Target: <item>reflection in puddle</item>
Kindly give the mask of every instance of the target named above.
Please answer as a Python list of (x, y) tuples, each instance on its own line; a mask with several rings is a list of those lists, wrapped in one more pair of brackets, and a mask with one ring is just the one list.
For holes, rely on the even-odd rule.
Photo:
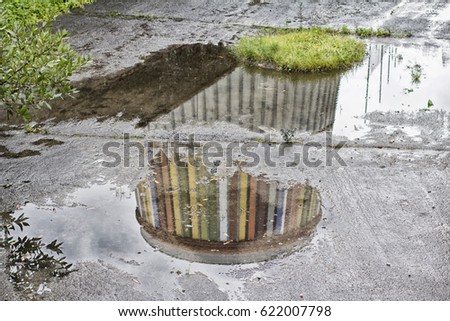
[(49, 110), (40, 110), (34, 119), (54, 119), (59, 121), (91, 118), (95, 117), (101, 119), (120, 115), (121, 119), (128, 120), (140, 119), (140, 125), (144, 126), (159, 115), (164, 114), (176, 107), (216, 80), (224, 74), (235, 68), (236, 63), (234, 58), (224, 46), (194, 44), (190, 45), (175, 45), (153, 54), (142, 63), (118, 73), (106, 80), (104, 77), (92, 79), (82, 86), (76, 99), (57, 100), (52, 102), (53, 108)]
[(33, 237), (17, 235), (19, 229), (22, 233), (25, 228), (29, 227), (28, 218), (23, 214), (17, 216), (12, 213), (0, 213), (0, 219), (3, 235), (3, 240), (0, 236), (0, 248), (4, 249), (6, 253), (6, 257), (5, 270), (10, 280), (18, 290), (23, 291), (33, 297), (37, 294), (39, 295), (47, 291), (46, 284), (52, 277), (61, 277), (70, 273), (72, 264), (67, 263), (63, 257), (62, 244), (55, 240), (48, 244), (44, 243), (41, 237)]
[(316, 189), (309, 186), (297, 185), (285, 189), (272, 182), (268, 182), (238, 170), (230, 177), (219, 177), (212, 175), (206, 166), (202, 164), (200, 159), (190, 158), (185, 167), (175, 160), (176, 155), (170, 159), (162, 152), (157, 155), (158, 160), (153, 166), (155, 173), (139, 185), (136, 194), (138, 208), (137, 217), (143, 227), (142, 234), (150, 244), (171, 255), (192, 261), (223, 264), (246, 263), (270, 259), (276, 255), (287, 252), (293, 245), (297, 245), (302, 236), (308, 235), (321, 217), (320, 198)]
[[(402, 46), (396, 46), (372, 44), (368, 46), (368, 55), (363, 65), (348, 72), (341, 79), (335, 119), (333, 133), (351, 138), (361, 136), (369, 130), (368, 123), (363, 116), (367, 113), (378, 111), (383, 112), (426, 112), (426, 110), (443, 110), (450, 111), (450, 93), (447, 86), (450, 76), (450, 65), (447, 60), (444, 49), (436, 47)], [(434, 107), (428, 108), (428, 100), (433, 102)]]
[(450, 92), (447, 87), (449, 77), (448, 48), (405, 44), (401, 45), (380, 44), (368, 41), (368, 53), (364, 62), (345, 72), (310, 75), (298, 74), (285, 74), (250, 68), (236, 67), (235, 60), (226, 47), (200, 44), (174, 46), (154, 54), (144, 62), (105, 82), (103, 78), (95, 80), (80, 92), (78, 99), (61, 101), (50, 111), (42, 111), (42, 118), (60, 120), (83, 119), (97, 117), (101, 119), (117, 116), (124, 120), (140, 120), (139, 125), (148, 125), (149, 129), (173, 130), (188, 125), (220, 128), (225, 123), (230, 123), (254, 132), (266, 132), (272, 129), (314, 133), (328, 130), (337, 135), (353, 138), (364, 136), (372, 129), (365, 115), (375, 111), (388, 112), (423, 112), (435, 110), (450, 110)]
[(179, 126), (186, 123), (194, 125), (219, 121), (226, 121), (248, 129), (257, 131), (263, 128), (290, 129), (296, 129), (302, 132), (318, 132), (331, 129), (334, 121), (340, 77), (339, 73), (311, 75), (286, 75), (276, 72), (262, 71), (246, 68), (237, 68), (232, 73), (227, 75), (211, 86), (198, 94), (167, 115), (160, 118), (159, 122), (150, 128), (174, 129)]
[[(343, 135), (350, 138), (361, 137), (370, 129), (364, 115), (375, 111), (388, 112), (420, 112), (437, 109), (450, 110), (450, 91), (446, 90), (450, 74), (447, 54), (443, 48), (426, 46), (395, 45), (369, 43), (367, 57), (363, 63), (344, 73), (311, 75), (283, 74), (255, 69), (238, 67), (233, 71), (194, 96), (169, 113), (149, 125), (149, 129), (159, 129), (172, 130), (185, 124), (196, 126), (202, 125), (219, 126), (221, 122), (231, 123), (256, 132), (269, 129), (295, 129), (299, 132), (317, 133), (326, 130), (331, 130), (336, 135)], [(428, 109), (428, 101), (434, 104)]]
[[(200, 253), (196, 254), (191, 247), (187, 250), (182, 250), (178, 244), (176, 253), (168, 252), (169, 244), (162, 238), (153, 249), (143, 237), (143, 229), (136, 219), (136, 209), (153, 205), (175, 213), (173, 205), (178, 194), (180, 213), (186, 214), (186, 219), (191, 219), (189, 226), (178, 225), (183, 233), (193, 233), (192, 227), (195, 223), (199, 228), (197, 236), (220, 236), (220, 221), (216, 230), (209, 225), (205, 232), (205, 222), (208, 212), (202, 208), (214, 207), (213, 188), (217, 190), (215, 202), (216, 210), (222, 204), (220, 191), (234, 184), (233, 196), (230, 189), (225, 196), (235, 204), (235, 218), (240, 220), (241, 201), (246, 202), (245, 209), (256, 207), (247, 213), (255, 213), (254, 232), (248, 222), (238, 221), (234, 222), (236, 228), (245, 227), (245, 233), (250, 232), (246, 239), (254, 234), (254, 241), (245, 241), (233, 242), (225, 245), (226, 241), (215, 242), (220, 248), (228, 246), (231, 251), (260, 251), (260, 256), (255, 252), (235, 257), (228, 255), (229, 260), (224, 263), (257, 261), (288, 252), (296, 245), (301, 245), (300, 235), (306, 244), (310, 240), (305, 238), (313, 229), (315, 221), (320, 219), (319, 196), (314, 189), (300, 186), (284, 189), (272, 183), (264, 183), (245, 174), (213, 180), (213, 176), (206, 173), (202, 180), (198, 174), (206, 168), (197, 167), (177, 168), (178, 179), (168, 170), (155, 166), (154, 187), (156, 192), (166, 192), (165, 182), (170, 181), (172, 185), (180, 188), (160, 196), (164, 203), (149, 203), (149, 197), (141, 194), (156, 195), (144, 187), (149, 185), (150, 181), (139, 186), (139, 192), (132, 191), (124, 186), (119, 186), (109, 183), (99, 183), (85, 188), (81, 188), (69, 194), (56, 195), (39, 205), (28, 203), (14, 213), (15, 218), (24, 213), (30, 225), (25, 229), (28, 236), (42, 236), (42, 242), (49, 244), (56, 239), (60, 242), (64, 242), (64, 255), (69, 263), (96, 262), (101, 265), (112, 266), (133, 276), (135, 286), (150, 293), (157, 293), (162, 300), (174, 300), (180, 287), (179, 278), (183, 275), (199, 273), (206, 275), (233, 299), (241, 298), (242, 281), (232, 276), (235, 266), (197, 263), (206, 261), (201, 254), (205, 252), (216, 254), (206, 243), (213, 243), (199, 239), (191, 239), (191, 244), (200, 244)], [(258, 220), (260, 213), (269, 216), (269, 211), (261, 212), (265, 206), (273, 208), (273, 224), (266, 226)], [(171, 235), (176, 239), (177, 226), (173, 215), (173, 235), (160, 229), (158, 233), (163, 236)], [(294, 202), (302, 203), (304, 208), (301, 218), (299, 212), (293, 214)], [(296, 223), (300, 218), (300, 229), (296, 231), (288, 225), (293, 219)], [(196, 204), (196, 211), (200, 215), (191, 220), (192, 204)], [(170, 218), (157, 216), (157, 220), (166, 226)], [(189, 181), (198, 187), (198, 193), (190, 192)], [(251, 185), (243, 191), (240, 185), (246, 182)], [(259, 186), (265, 186), (266, 195), (259, 190)], [(272, 199), (264, 204), (263, 199), (271, 195)], [(169, 210), (165, 208), (166, 200), (171, 201)], [(263, 235), (272, 228), (272, 237)], [(244, 235), (236, 229), (235, 238)], [(42, 283), (35, 279), (36, 289)], [(193, 168), (196, 176), (194, 181), (191, 175)], [(282, 216), (283, 220), (276, 220), (279, 212)], [(182, 253), (193, 253), (188, 257), (183, 257)], [(187, 188), (187, 192), (182, 192), (181, 187)], [(312, 209), (305, 215), (308, 206)], [(216, 215), (218, 220), (221, 215), (219, 211)], [(140, 222), (147, 225), (144, 220), (139, 218)], [(276, 192), (270, 191), (271, 185)], [(136, 192), (140, 203), (136, 201)], [(250, 265), (239, 267), (246, 269)], [(51, 281), (47, 287), (52, 288)], [(159, 240), (152, 236), (153, 241)], [(249, 244), (241, 248), (244, 243)], [(44, 294), (47, 288), (43, 287)], [(316, 212), (316, 218), (312, 218)]]

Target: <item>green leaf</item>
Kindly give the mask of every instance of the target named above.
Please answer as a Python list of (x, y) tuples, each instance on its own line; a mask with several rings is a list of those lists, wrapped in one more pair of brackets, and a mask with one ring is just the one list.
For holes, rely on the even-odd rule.
[[(70, 86), (70, 80), (71, 75), (85, 65), (89, 60), (77, 57), (76, 52), (65, 42), (68, 35), (67, 31), (58, 31), (53, 33), (47, 23), (60, 13), (66, 12), (71, 8), (91, 2), (91, 0), (58, 0), (46, 1), (0, 0), (0, 105), (7, 110), (8, 114), (16, 113), (26, 120), (30, 119), (30, 109), (43, 106), (48, 107), (48, 101), (56, 97), (60, 97), (64, 94), (69, 94), (74, 91)], [(38, 22), (44, 22), (38, 26)]]

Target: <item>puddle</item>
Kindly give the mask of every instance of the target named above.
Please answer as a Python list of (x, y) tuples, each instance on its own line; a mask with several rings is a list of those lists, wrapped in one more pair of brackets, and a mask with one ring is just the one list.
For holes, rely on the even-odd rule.
[[(233, 269), (237, 264), (263, 261), (291, 253), (308, 242), (321, 215), (320, 198), (317, 190), (310, 186), (296, 185), (287, 188), (240, 171), (230, 174), (227, 170), (212, 174), (215, 168), (202, 165), (199, 159), (195, 157), (196, 163), (181, 164), (190, 157), (178, 153), (179, 164), (159, 153), (161, 162), (154, 162), (152, 174), (133, 191), (126, 187), (108, 183), (81, 188), (63, 198), (56, 196), (39, 205), (28, 203), (15, 211), (14, 216), (26, 215), (29, 225), (21, 235), (39, 236), (42, 243), (51, 244), (55, 240), (63, 243), (58, 254), (64, 255), (66, 264), (75, 264), (79, 262), (98, 262), (111, 265), (132, 275), (135, 286), (159, 295), (165, 300), (173, 300), (183, 287), (178, 278), (198, 273), (204, 274), (232, 299), (239, 299), (242, 281), (233, 277)], [(45, 281), (39, 278), (31, 280), (34, 289), (45, 295), (46, 289)], [(155, 285), (154, 279), (161, 280)]]
[(139, 126), (148, 125), (147, 130), (173, 130), (181, 126), (216, 127), (226, 123), (255, 132), (266, 132), (274, 129), (279, 130), (294, 129), (298, 132), (318, 133), (324, 131), (332, 131), (335, 135), (346, 136), (351, 139), (364, 136), (371, 130), (370, 123), (364, 116), (373, 112), (407, 112), (416, 113), (440, 110), (450, 111), (450, 91), (446, 90), (450, 74), (449, 53), (442, 47), (401, 44), (383, 44), (368, 40), (368, 54), (364, 62), (349, 71), (323, 74), (286, 74), (236, 66), (234, 59), (224, 47), (198, 44), (174, 46), (154, 54), (147, 61), (108, 79), (94, 80), (84, 84), (77, 100), (68, 99), (41, 115), (42, 119), (69, 120), (95, 118), (101, 119), (110, 118), (129, 120), (139, 119)]
[(149, 125), (149, 129), (161, 129), (172, 130), (184, 124), (196, 125), (213, 124), (219, 121), (223, 121), (235, 124), (253, 131), (261, 131), (272, 128), (279, 129), (296, 129), (302, 132), (320, 132), (332, 128), (334, 120), (341, 74), (337, 73), (325, 74), (307, 74), (287, 75), (277, 72), (263, 71), (256, 69), (239, 67), (231, 73), (225, 76), (208, 88), (196, 95), (173, 111), (159, 119), (157, 123)]
[[(135, 218), (136, 203), (133, 191), (127, 188), (108, 183), (79, 189), (62, 200), (54, 201), (49, 199), (43, 204), (38, 205), (29, 203), (16, 211), (13, 216), (17, 217), (22, 214), (29, 218), (29, 226), (25, 231), (28, 236), (42, 236), (42, 242), (49, 243), (56, 239), (63, 243), (62, 249), (68, 263), (87, 262), (100, 262), (104, 264), (109, 264), (133, 275), (147, 291), (156, 292), (165, 287), (167, 296), (163, 299), (173, 299), (171, 291), (177, 288), (175, 275), (169, 273), (175, 271), (189, 271), (189, 265), (182, 262), (175, 262), (168, 256), (159, 252), (147, 244), (140, 234), (140, 227)], [(164, 280), (155, 285), (153, 279)], [(39, 281), (33, 285), (35, 289), (39, 287)]]
[(62, 277), (72, 272), (72, 264), (66, 262), (61, 248), (62, 244), (55, 239), (47, 244), (42, 241), (42, 237), (24, 235), (24, 230), (29, 227), (28, 219), (24, 214), (18, 215), (14, 215), (11, 213), (0, 213), (0, 219), (3, 237), (0, 237), (0, 246), (7, 254), (5, 262), (5, 270), (10, 280), (19, 291), (23, 291), (32, 298), (36, 295), (40, 295), (47, 291), (46, 283), (53, 277)]
[[(138, 205), (137, 218), (142, 226), (142, 234), (148, 243), (169, 255), (196, 262), (223, 264), (249, 263), (267, 260), (280, 254), (289, 252), (296, 245), (303, 243), (321, 217), (320, 197), (318, 191), (311, 186), (297, 185), (287, 188), (280, 187), (278, 183), (266, 181), (238, 170), (231, 176), (219, 176), (211, 174), (211, 169), (202, 163), (201, 159), (176, 153), (169, 158), (163, 153), (158, 153), (158, 160), (153, 166), (155, 173), (139, 184), (136, 195)], [(184, 158), (185, 162), (177, 161)]]
[[(255, 69), (239, 67), (170, 112), (148, 126), (149, 130), (159, 129), (172, 130), (183, 125), (202, 126), (220, 126), (221, 122), (231, 123), (256, 132), (260, 132), (272, 129), (296, 129), (300, 132), (316, 133), (330, 129), (335, 134), (352, 138), (364, 136), (370, 129), (369, 122), (363, 118), (368, 113), (376, 111), (387, 112), (425, 112), (439, 109), (450, 111), (450, 94), (446, 85), (450, 77), (448, 56), (443, 48), (427, 46), (396, 45), (369, 43), (367, 56), (364, 62), (349, 71), (341, 73), (310, 75), (283, 74)], [(429, 100), (433, 104), (429, 108)]]
[(143, 126), (158, 116), (171, 110), (200, 91), (236, 66), (235, 60), (224, 47), (211, 45), (195, 44), (191, 45), (175, 45), (153, 54), (142, 63), (106, 78), (94, 79), (74, 85), (81, 90), (76, 99), (68, 99), (52, 102), (52, 110), (43, 110), (33, 117), (35, 121), (52, 119), (56, 121), (73, 120), (80, 120), (92, 118), (104, 119), (120, 115), (121, 119), (128, 120), (140, 119), (140, 125)]
[[(334, 134), (346, 136), (350, 138), (361, 137), (370, 130), (369, 122), (364, 119), (365, 114), (378, 111), (383, 112), (406, 112), (417, 113), (438, 110), (450, 111), (450, 95), (447, 84), (450, 79), (450, 65), (447, 54), (443, 48), (435, 47), (405, 45), (397, 46), (375, 44), (368, 44), (368, 56), (362, 65), (346, 73), (341, 79), (337, 104), (336, 117), (333, 129)], [(428, 108), (428, 101), (434, 105)]]

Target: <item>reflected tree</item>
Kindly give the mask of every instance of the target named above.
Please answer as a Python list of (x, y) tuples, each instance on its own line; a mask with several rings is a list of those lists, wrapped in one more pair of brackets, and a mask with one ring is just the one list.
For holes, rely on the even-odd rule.
[(16, 216), (12, 213), (0, 213), (1, 226), (3, 231), (3, 239), (0, 239), (0, 248), (4, 249), (6, 253), (5, 271), (8, 275), (10, 280), (18, 290), (24, 291), (32, 295), (37, 293), (37, 286), (41, 286), (53, 277), (61, 277), (73, 272), (72, 265), (66, 262), (62, 249), (62, 244), (55, 240), (48, 244), (44, 243), (41, 237), (18, 236), (17, 234), (23, 233), (24, 229), (29, 226), (28, 219), (24, 214)]

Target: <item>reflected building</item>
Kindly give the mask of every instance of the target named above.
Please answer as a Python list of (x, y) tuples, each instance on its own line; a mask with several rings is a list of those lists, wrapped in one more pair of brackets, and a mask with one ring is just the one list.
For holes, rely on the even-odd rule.
[(154, 173), (138, 185), (136, 196), (138, 206), (137, 217), (142, 227), (142, 235), (151, 245), (173, 256), (197, 262), (227, 264), (262, 261), (284, 252), (304, 241), (321, 217), (320, 196), (316, 189), (307, 185), (297, 185), (287, 188), (282, 187), (274, 182), (269, 182), (241, 171), (237, 171), (230, 177), (221, 177), (212, 175), (206, 166), (201, 163), (201, 159), (191, 158), (185, 166), (178, 166), (175, 158), (169, 159), (162, 153), (158, 153), (159, 162), (153, 165)]
[(226, 47), (209, 44), (187, 44), (185, 45), (174, 45), (153, 54), (140, 63), (133, 67), (122, 71), (109, 78), (101, 77), (91, 79), (85, 86), (81, 86), (77, 99), (71, 99), (51, 101), (55, 108), (40, 111), (36, 117), (44, 119), (54, 118), (60, 121), (76, 119), (86, 119), (94, 117), (102, 119), (120, 115), (120, 119), (127, 120), (139, 119), (138, 126), (143, 127), (161, 115), (172, 110), (201, 91), (207, 86), (216, 81), (236, 67), (236, 60)]
[(238, 68), (199, 93), (168, 114), (162, 117), (151, 126), (157, 129), (171, 130), (183, 124), (212, 124), (218, 121), (230, 122), (253, 131), (258, 131), (262, 128), (289, 129), (296, 129), (301, 132), (319, 132), (332, 129), (334, 121), (341, 73), (315, 74), (284, 74), (247, 68)]

